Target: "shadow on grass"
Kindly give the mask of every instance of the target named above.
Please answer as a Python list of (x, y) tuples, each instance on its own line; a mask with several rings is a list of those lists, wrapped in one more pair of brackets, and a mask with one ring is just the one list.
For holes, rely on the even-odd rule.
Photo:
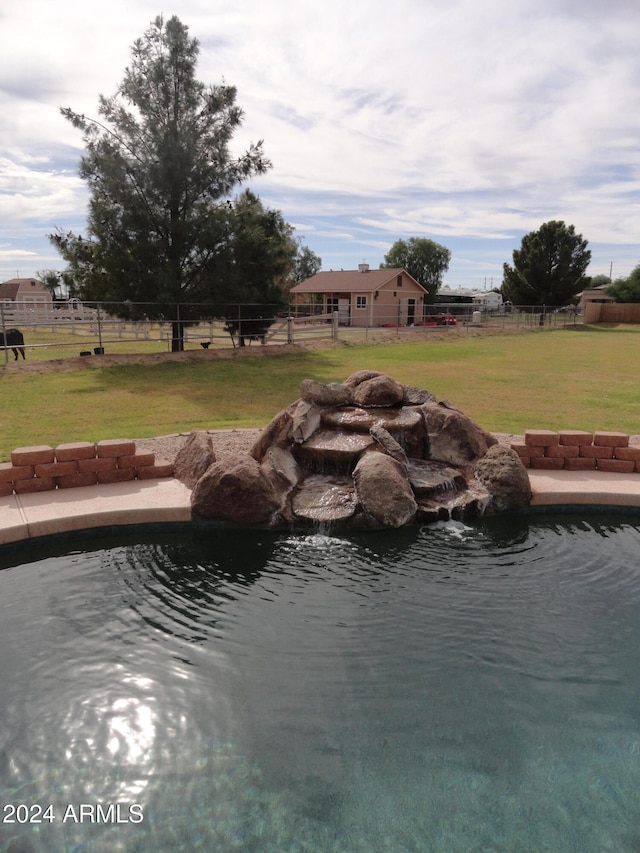
[(589, 325), (581, 324), (579, 325), (567, 325), (563, 330), (568, 331), (587, 333), (598, 333), (609, 332), (636, 334), (640, 334), (640, 327), (627, 324), (603, 324)]
[[(267, 420), (299, 397), (300, 382), (312, 373), (322, 381), (323, 364), (309, 352), (300, 354), (263, 358), (224, 359), (198, 362), (165, 362), (155, 365), (137, 365), (104, 367), (96, 376), (91, 392), (115, 401), (120, 396), (125, 396), (130, 416), (144, 418), (144, 412), (161, 412), (166, 409), (168, 422), (181, 422), (183, 417), (188, 422), (193, 419), (231, 426), (258, 420), (262, 425), (265, 421), (265, 411), (269, 413)], [(84, 395), (87, 391), (81, 388), (68, 390), (71, 395)]]

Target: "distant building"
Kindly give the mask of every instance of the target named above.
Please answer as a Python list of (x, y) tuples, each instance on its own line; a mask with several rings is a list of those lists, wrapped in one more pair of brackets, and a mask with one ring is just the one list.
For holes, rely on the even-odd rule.
[(28, 278), (14, 278), (0, 283), (0, 305), (3, 310), (15, 317), (18, 316), (22, 317), (31, 312), (38, 311), (53, 311), (53, 300), (50, 292), (38, 279)]
[(291, 295), (295, 304), (322, 303), (324, 313), (337, 312), (339, 324), (358, 327), (409, 326), (422, 322), (427, 290), (402, 268), (371, 270), (368, 264), (362, 263), (357, 270), (321, 272), (291, 288)]
[(495, 310), (500, 309), (503, 305), (502, 295), (498, 292), (491, 290), (489, 291), (483, 290), (459, 288), (453, 289), (447, 286), (441, 288), (438, 292), (436, 300), (440, 303), (456, 304), (455, 303), (478, 305), (489, 310)]

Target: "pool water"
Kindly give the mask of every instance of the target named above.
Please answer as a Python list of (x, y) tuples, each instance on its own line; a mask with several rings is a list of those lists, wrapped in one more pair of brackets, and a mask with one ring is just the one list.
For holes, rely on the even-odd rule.
[(25, 851), (341, 851), (575, 851), (640, 850), (640, 524), (629, 516), (527, 516), (348, 536), (201, 530), (181, 527), (60, 540), (0, 551), (0, 803), (0, 850)]

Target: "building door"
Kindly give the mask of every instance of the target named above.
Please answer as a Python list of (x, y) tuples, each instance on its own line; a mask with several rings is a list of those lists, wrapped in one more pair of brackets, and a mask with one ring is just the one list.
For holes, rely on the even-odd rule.
[(406, 325), (410, 326), (414, 325), (415, 321), (416, 302), (415, 298), (406, 298), (399, 301), (398, 306), (398, 325)]
[(338, 319), (340, 325), (350, 325), (350, 299), (338, 299)]

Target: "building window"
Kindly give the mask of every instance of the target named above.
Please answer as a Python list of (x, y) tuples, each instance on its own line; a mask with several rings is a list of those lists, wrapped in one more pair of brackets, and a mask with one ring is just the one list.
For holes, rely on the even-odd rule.
[(403, 286), (403, 279), (402, 274), (398, 274), (400, 275), (397, 275), (397, 287), (400, 288)]
[(356, 309), (366, 309), (367, 305), (367, 295), (360, 295), (356, 297)]

